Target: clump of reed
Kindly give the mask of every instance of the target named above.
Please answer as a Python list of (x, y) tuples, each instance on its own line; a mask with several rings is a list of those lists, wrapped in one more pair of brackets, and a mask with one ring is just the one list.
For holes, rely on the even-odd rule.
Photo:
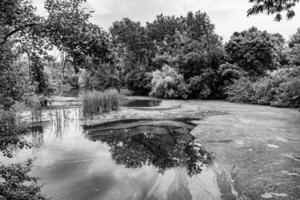
[(0, 108), (0, 125), (7, 125), (12, 126), (16, 125), (17, 119), (16, 114), (12, 109), (8, 110), (5, 110)]
[(119, 92), (115, 89), (110, 89), (102, 92), (98, 91), (94, 91), (88, 92), (84, 94), (82, 99), (83, 105), (83, 112), (84, 116), (89, 116), (99, 114), (106, 112), (109, 112), (113, 110), (118, 110), (120, 106), (120, 96)]

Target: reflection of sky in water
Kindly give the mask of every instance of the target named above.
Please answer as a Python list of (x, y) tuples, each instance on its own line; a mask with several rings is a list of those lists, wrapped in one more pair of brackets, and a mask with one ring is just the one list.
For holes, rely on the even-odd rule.
[(218, 199), (220, 194), (217, 188), (216, 178), (213, 172), (209, 169), (204, 170), (203, 173), (191, 177), (187, 175), (185, 168), (176, 168), (170, 169), (162, 174), (153, 166), (146, 165), (140, 168), (127, 168), (123, 165), (117, 165), (110, 155), (110, 147), (105, 143), (97, 142), (93, 142), (85, 137), (79, 120), (81, 112), (79, 108), (66, 108), (62, 109), (44, 111), (43, 118), (47, 118), (51, 121), (42, 128), (36, 128), (32, 134), (28, 137), (33, 143), (35, 148), (24, 150), (19, 150), (16, 154), (14, 160), (21, 162), (29, 158), (35, 157), (34, 166), (32, 171), (32, 175), (41, 177), (40, 183), (45, 183), (43, 190), (47, 195), (52, 196), (56, 199), (70, 200), (106, 199), (115, 200), (126, 199), (130, 200), (134, 199), (138, 200), (149, 199), (168, 199), (173, 200), (196, 199), (201, 200)]

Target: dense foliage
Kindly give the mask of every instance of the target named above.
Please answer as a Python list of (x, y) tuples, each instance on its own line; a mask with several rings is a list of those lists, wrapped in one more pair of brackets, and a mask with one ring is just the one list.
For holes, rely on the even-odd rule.
[(228, 86), (227, 91), (228, 99), (232, 101), (239, 102), (243, 102), (256, 104), (271, 105), (285, 107), (300, 107), (300, 66), (291, 68), (280, 69), (273, 72), (264, 77), (258, 79), (254, 81), (247, 77), (243, 77), (235, 81), (232, 85)]
[(267, 70), (271, 70), (276, 68), (277, 55), (276, 48), (276, 43), (272, 39), (272, 35), (264, 31), (260, 31), (256, 28), (252, 28), (241, 33), (235, 32), (228, 43), (225, 46), (226, 51), (231, 60), (231, 62), (235, 63), (253, 76), (263, 75)]
[(188, 96), (188, 89), (185, 83), (184, 84), (184, 79), (182, 75), (178, 73), (175, 69), (167, 65), (163, 65), (162, 70), (157, 70), (152, 73), (153, 78), (151, 83), (152, 87), (150, 94), (151, 95), (162, 98), (182, 98), (186, 99)]
[[(270, 71), (282, 68), (294, 68), (299, 66), (300, 60), (299, 30), (291, 38), (287, 46), (281, 34), (271, 34), (253, 27), (247, 30), (234, 33), (226, 44), (222, 43), (222, 38), (215, 33), (215, 27), (206, 13), (201, 11), (189, 12), (184, 16), (167, 16), (160, 14), (154, 20), (143, 25), (139, 22), (127, 18), (114, 22), (107, 33), (100, 27), (89, 21), (93, 13), (83, 7), (85, 0), (46, 0), (44, 6), (47, 15), (43, 17), (37, 15), (30, 1), (24, 0), (16, 0), (10, 1), (4, 0), (1, 4), (0, 36), (2, 53), (0, 59), (2, 73), (0, 81), (8, 84), (1, 84), (1, 105), (8, 108), (22, 96), (22, 92), (34, 88), (36, 93), (48, 94), (49, 88), (56, 84), (68, 84), (72, 88), (80, 88), (86, 90), (105, 90), (111, 88), (126, 90), (130, 93), (141, 95), (152, 95), (163, 98), (197, 98), (202, 99), (225, 98), (229, 95), (229, 99), (233, 101), (232, 97), (235, 83), (249, 81), (251, 85), (269, 78)], [(273, 3), (266, 1), (249, 1), (255, 4), (249, 12), (250, 15), (265, 11), (269, 14), (276, 14), (277, 18), (282, 11), (287, 11), (288, 17), (292, 17), (293, 13), (292, 8), (298, 1), (284, 1)], [(48, 53), (52, 48), (61, 52), (61, 62), (55, 61)], [(14, 70), (19, 66), (23, 71), (27, 64), (29, 72), (21, 75)], [(28, 86), (23, 88), (16, 76), (23, 76), (19, 79)], [(22, 57), (22, 66), (17, 62)], [(251, 101), (257, 103), (262, 101)]]

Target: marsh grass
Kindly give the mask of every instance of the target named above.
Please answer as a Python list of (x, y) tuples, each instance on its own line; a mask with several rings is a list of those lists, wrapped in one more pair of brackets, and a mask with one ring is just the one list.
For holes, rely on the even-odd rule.
[(103, 92), (95, 91), (85, 93), (82, 100), (83, 104), (83, 112), (84, 116), (89, 116), (99, 114), (106, 112), (109, 112), (113, 110), (118, 110), (120, 106), (120, 96), (119, 92), (115, 89), (111, 89)]
[(0, 109), (0, 123), (1, 125), (5, 125), (14, 126), (16, 124), (17, 120), (16, 113), (12, 110), (8, 110)]

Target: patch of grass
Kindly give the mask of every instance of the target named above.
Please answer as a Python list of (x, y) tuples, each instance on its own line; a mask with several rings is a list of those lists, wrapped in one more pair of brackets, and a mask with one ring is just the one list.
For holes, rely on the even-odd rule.
[(82, 100), (83, 104), (83, 112), (84, 116), (88, 116), (93, 115), (100, 114), (104, 112), (108, 112), (114, 110), (118, 110), (120, 106), (120, 96), (119, 92), (115, 89), (111, 89), (103, 92), (95, 91), (85, 93)]

